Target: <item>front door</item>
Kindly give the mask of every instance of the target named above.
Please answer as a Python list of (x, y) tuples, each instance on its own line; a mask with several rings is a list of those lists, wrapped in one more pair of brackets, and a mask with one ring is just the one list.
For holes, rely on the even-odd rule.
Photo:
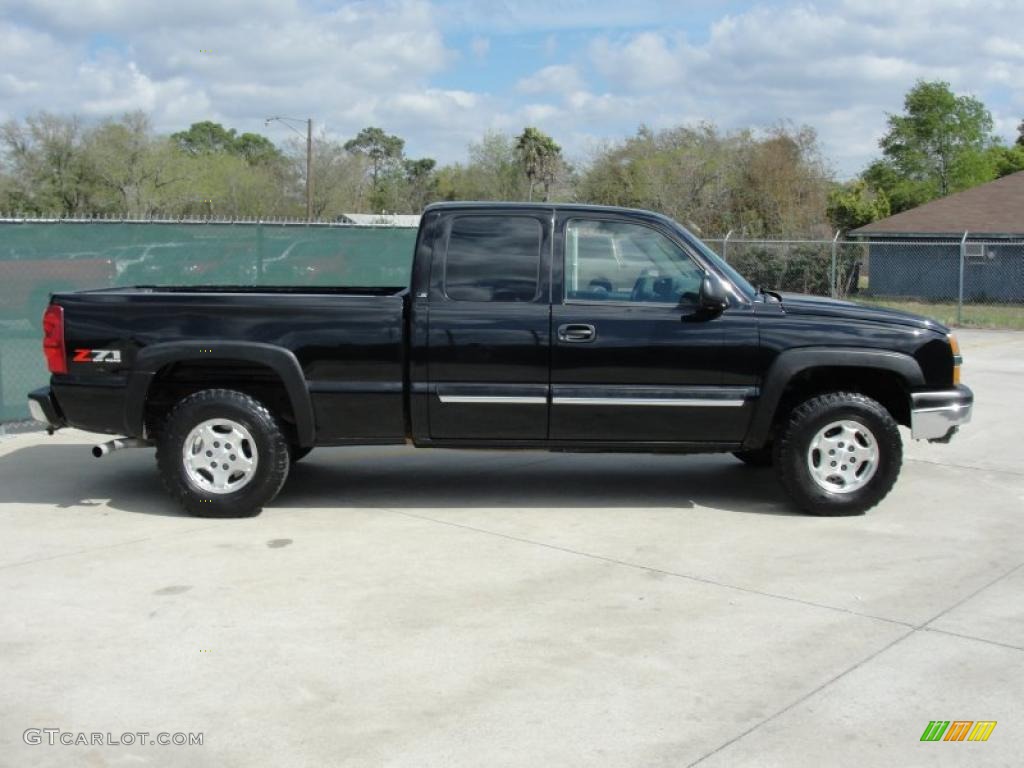
[[(753, 388), (725, 381), (731, 355), (749, 353), (749, 334), (725, 332), (736, 323), (735, 312), (750, 312), (737, 306), (715, 317), (700, 313), (699, 296), (705, 270), (675, 238), (656, 226), (617, 216), (563, 212), (557, 223), (563, 254), (561, 278), (556, 280), (552, 311), (552, 401), (550, 435), (553, 440), (655, 442), (725, 442), (741, 440), (752, 409)], [(739, 324), (753, 329), (753, 319)]]
[(453, 213), (440, 222), (431, 269), (428, 330), (429, 427), (431, 439), (504, 440), (545, 440), (548, 432), (550, 329), (550, 212), (495, 213), (468, 210)]

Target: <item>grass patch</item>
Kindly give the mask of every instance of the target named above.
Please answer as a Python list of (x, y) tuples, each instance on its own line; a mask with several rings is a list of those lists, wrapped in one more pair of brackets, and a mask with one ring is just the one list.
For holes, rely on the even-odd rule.
[(1024, 330), (1024, 304), (1011, 305), (1007, 304), (964, 304), (961, 322), (957, 323), (957, 306), (955, 302), (929, 302), (865, 296), (858, 294), (850, 298), (855, 301), (871, 306), (882, 306), (914, 313), (935, 319), (948, 326), (956, 326), (968, 328)]

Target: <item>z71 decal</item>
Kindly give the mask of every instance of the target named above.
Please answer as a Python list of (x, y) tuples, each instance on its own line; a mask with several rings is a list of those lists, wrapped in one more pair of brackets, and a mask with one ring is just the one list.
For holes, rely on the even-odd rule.
[(121, 352), (117, 350), (83, 349), (77, 349), (74, 351), (73, 362), (84, 363), (121, 363)]

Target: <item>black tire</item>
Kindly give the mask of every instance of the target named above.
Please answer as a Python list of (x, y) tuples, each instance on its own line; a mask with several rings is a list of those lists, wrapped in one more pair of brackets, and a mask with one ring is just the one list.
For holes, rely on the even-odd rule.
[(764, 468), (772, 466), (773, 462), (773, 451), (770, 444), (758, 449), (739, 451), (733, 452), (734, 456), (748, 466), (758, 468)]
[[(274, 499), (286, 480), (289, 467), (289, 446), (277, 422), (264, 405), (246, 394), (231, 390), (211, 389), (195, 393), (178, 402), (161, 425), (157, 445), (156, 458), (163, 483), (168, 493), (190, 514), (202, 517), (249, 517), (259, 514), (263, 506)], [(190, 477), (183, 456), (185, 443), (193, 429), (207, 421), (218, 419), (230, 420), (248, 431), (255, 449), (255, 464), (248, 482), (234, 491), (214, 492), (202, 487)], [(241, 453), (241, 447), (236, 447), (236, 453)]]
[(290, 451), (289, 456), (291, 465), (300, 461), (305, 457), (313, 450), (312, 447), (303, 447), (293, 444), (290, 447)]
[[(902, 465), (902, 443), (897, 424), (888, 411), (876, 401), (859, 393), (835, 392), (813, 397), (795, 408), (782, 426), (774, 447), (774, 463), (780, 482), (794, 501), (803, 510), (816, 516), (842, 516), (859, 515), (879, 503), (889, 492), (897, 480)], [(852, 421), (867, 428), (874, 440), (876, 458), (872, 476), (861, 486), (846, 492), (833, 492), (823, 487), (813, 478), (810, 454), (814, 438), (831, 423), (842, 420)]]

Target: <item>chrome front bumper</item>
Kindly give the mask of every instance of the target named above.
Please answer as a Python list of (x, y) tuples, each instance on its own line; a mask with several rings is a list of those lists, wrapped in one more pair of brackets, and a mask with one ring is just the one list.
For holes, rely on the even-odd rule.
[(962, 424), (968, 423), (971, 419), (973, 404), (973, 393), (968, 387), (960, 385), (952, 389), (911, 393), (911, 429), (913, 438), (942, 442), (948, 441)]

